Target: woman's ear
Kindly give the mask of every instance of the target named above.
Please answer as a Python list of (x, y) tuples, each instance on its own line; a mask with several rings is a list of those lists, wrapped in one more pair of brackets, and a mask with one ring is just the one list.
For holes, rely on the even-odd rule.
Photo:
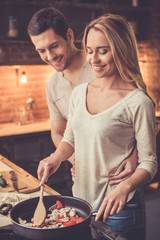
[(67, 31), (67, 34), (66, 35), (68, 40), (73, 43), (74, 41), (74, 34), (72, 29), (70, 27)]

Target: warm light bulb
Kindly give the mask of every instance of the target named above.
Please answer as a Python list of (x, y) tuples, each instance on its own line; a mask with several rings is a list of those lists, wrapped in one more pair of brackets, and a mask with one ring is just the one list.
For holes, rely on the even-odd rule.
[(21, 83), (25, 84), (26, 82), (27, 84), (27, 77), (25, 72), (22, 72)]

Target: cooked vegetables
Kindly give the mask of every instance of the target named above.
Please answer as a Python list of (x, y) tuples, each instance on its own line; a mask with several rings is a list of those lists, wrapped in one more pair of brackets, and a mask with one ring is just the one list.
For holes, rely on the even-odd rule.
[[(44, 222), (39, 228), (54, 228), (67, 227), (81, 222), (84, 221), (84, 218), (80, 217), (79, 216), (76, 211), (76, 210), (70, 207), (64, 207), (62, 203), (58, 200), (57, 200), (56, 204), (55, 204), (49, 208), (50, 213), (47, 216), (47, 217)], [(18, 218), (19, 223), (26, 226), (31, 227), (35, 227), (33, 219), (30, 220), (32, 221), (27, 223), (26, 220), (22, 220), (21, 218)]]

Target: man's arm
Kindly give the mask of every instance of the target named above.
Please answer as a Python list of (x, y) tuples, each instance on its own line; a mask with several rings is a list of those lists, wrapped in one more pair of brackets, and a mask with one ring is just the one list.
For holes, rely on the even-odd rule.
[(66, 120), (64, 119), (60, 119), (62, 120), (51, 120), (51, 137), (54, 144), (56, 148), (57, 148), (63, 137), (64, 132), (66, 127)]
[[(64, 119), (60, 119), (62, 120), (51, 120), (51, 137), (54, 144), (56, 148), (57, 148), (61, 141), (63, 137), (64, 132), (66, 128), (66, 123), (68, 122)], [(67, 160), (72, 164), (71, 173), (73, 178), (75, 176), (74, 159), (75, 159), (74, 154)]]

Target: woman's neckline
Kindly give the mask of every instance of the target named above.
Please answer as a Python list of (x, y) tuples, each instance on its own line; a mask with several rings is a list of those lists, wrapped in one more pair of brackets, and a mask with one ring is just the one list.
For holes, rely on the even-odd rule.
[(85, 96), (85, 100), (84, 102), (85, 106), (85, 110), (88, 115), (93, 118), (101, 115), (106, 113), (107, 112), (108, 112), (120, 105), (122, 103), (128, 98), (136, 92), (139, 91), (139, 88), (134, 89), (131, 91), (124, 97), (110, 107), (105, 110), (95, 114), (92, 114), (88, 111), (86, 103), (87, 97), (87, 88), (89, 83), (86, 83)]

